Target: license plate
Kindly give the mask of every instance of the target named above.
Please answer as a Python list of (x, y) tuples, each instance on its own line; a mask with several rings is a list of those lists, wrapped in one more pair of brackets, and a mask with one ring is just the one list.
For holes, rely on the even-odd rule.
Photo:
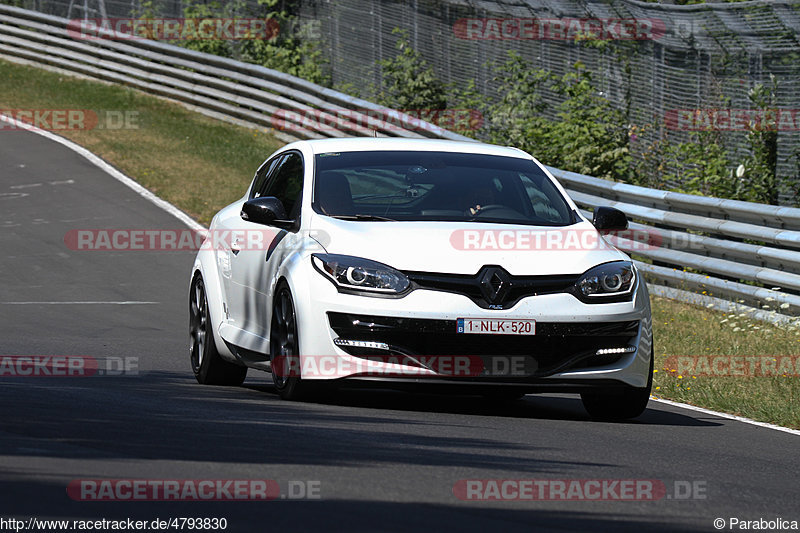
[(481, 319), (459, 318), (457, 321), (457, 333), (472, 334), (516, 335), (535, 335), (535, 320), (531, 319)]

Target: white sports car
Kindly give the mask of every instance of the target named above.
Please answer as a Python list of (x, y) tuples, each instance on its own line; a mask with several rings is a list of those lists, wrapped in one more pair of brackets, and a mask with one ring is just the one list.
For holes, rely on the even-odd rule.
[(199, 383), (241, 385), (249, 368), (271, 372), (277, 390), (283, 399), (299, 399), (343, 383), (386, 387), (435, 386), (448, 391), (483, 394), (496, 399), (510, 399), (536, 392), (578, 392), (589, 414), (603, 418), (630, 418), (642, 414), (650, 396), (653, 366), (651, 315), (647, 287), (629, 257), (607, 242), (600, 233), (627, 229), (625, 214), (610, 208), (597, 208), (590, 223), (548, 171), (530, 155), (514, 148), (467, 142), (373, 138), (302, 140), (281, 148), (261, 165), (244, 197), (216, 213), (191, 272), (190, 306), (191, 366)]

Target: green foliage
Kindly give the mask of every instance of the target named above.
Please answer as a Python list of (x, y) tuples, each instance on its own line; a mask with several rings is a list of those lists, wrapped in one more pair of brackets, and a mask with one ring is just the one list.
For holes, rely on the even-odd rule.
[(303, 35), (310, 35), (309, 27), (310, 23), (301, 24), (298, 18), (286, 8), (277, 9), (279, 5), (279, 0), (258, 0), (262, 10), (259, 16), (270, 18), (278, 23), (280, 30), (275, 38), (270, 40), (253, 40), (243, 41), (241, 48), (240, 59), (299, 77), (320, 85), (330, 85), (330, 79), (323, 69), (326, 62), (322, 52), (313, 39), (302, 39)]
[(395, 28), (393, 34), (398, 35), (396, 47), (399, 52), (395, 58), (382, 60), (377, 63), (381, 69), (382, 83), (376, 96), (379, 104), (392, 108), (403, 110), (420, 110), (424, 109), (437, 110), (445, 109), (447, 105), (447, 93), (445, 85), (436, 75), (432, 68), (424, 59), (420, 53), (411, 46), (407, 30)]
[(628, 129), (624, 113), (613, 107), (609, 100), (594, 88), (591, 73), (580, 63), (575, 63), (573, 71), (566, 74), (554, 83), (553, 90), (565, 99), (558, 107), (558, 120), (553, 123), (545, 146), (552, 147), (558, 144), (558, 151), (552, 153), (554, 161), (557, 153), (561, 156), (561, 165), (569, 170), (602, 178), (628, 181), (631, 161), (629, 148)]
[(131, 12), (131, 16), (142, 19), (150, 19), (159, 17), (161, 11), (155, 0), (143, 0), (140, 4), (138, 8), (134, 7)]
[(743, 200), (777, 205), (778, 201), (777, 160), (777, 142), (778, 136), (776, 118), (774, 114), (775, 109), (777, 85), (774, 76), (771, 76), (771, 87), (758, 84), (747, 93), (751, 102), (761, 113), (765, 120), (751, 120), (747, 137), (747, 143), (751, 151), (743, 163), (745, 171), (744, 176), (745, 185), (740, 196)]
[(659, 138), (649, 143), (643, 143), (642, 139), (652, 131), (658, 128), (649, 123), (643, 126), (633, 124), (630, 129), (631, 151), (636, 153), (637, 157), (634, 159), (633, 170), (630, 181), (633, 184), (645, 187), (659, 189), (665, 187), (665, 172), (668, 162), (668, 152), (671, 146), (669, 139), (663, 130), (658, 130), (660, 134)]
[[(493, 65), (497, 81), (501, 82), (499, 98), (487, 107), (492, 120), (487, 129), (491, 142), (514, 145), (532, 153), (547, 164), (563, 169), (603, 178), (627, 181), (631, 176), (631, 160), (627, 127), (624, 113), (614, 108), (608, 100), (595, 89), (591, 75), (579, 61), (571, 71), (559, 78), (544, 70), (534, 68), (516, 52), (509, 52), (509, 58), (503, 63)], [(562, 102), (556, 106), (556, 120), (549, 120), (543, 113), (551, 104), (543, 99), (545, 88), (560, 97)]]
[(680, 183), (679, 191), (696, 194), (726, 198), (739, 198), (740, 181), (734, 177), (732, 166), (722, 142), (718, 131), (701, 131), (691, 133), (689, 142), (667, 145), (665, 152), (666, 157), (670, 163), (669, 168), (677, 169), (675, 174), (665, 173), (665, 181), (676, 181)]
[(800, 146), (793, 151), (791, 158), (794, 162), (795, 168), (795, 173), (789, 183), (789, 192), (793, 200), (794, 207), (800, 207)]
[(339, 92), (358, 98), (364, 98), (361, 92), (360, 88), (353, 84), (348, 82), (340, 82), (334, 84), (333, 89)]
[[(377, 93), (382, 104), (399, 109), (442, 108), (448, 101), (454, 108), (476, 110), (484, 119), (482, 128), (457, 128), (461, 133), (499, 144), (513, 145), (529, 152), (549, 165), (583, 174), (659, 188), (669, 183), (678, 183), (680, 192), (776, 204), (778, 199), (777, 168), (777, 132), (773, 124), (752, 121), (747, 134), (749, 153), (741, 163), (733, 160), (726, 150), (722, 132), (713, 130), (692, 132), (687, 142), (673, 143), (664, 131), (658, 140), (646, 146), (638, 146), (636, 162), (631, 153), (632, 144), (659, 125), (629, 125), (630, 87), (625, 91), (626, 101), (625, 110), (617, 109), (596, 87), (591, 73), (578, 61), (568, 73), (559, 77), (548, 71), (535, 68), (517, 52), (509, 51), (506, 61), (491, 64), (497, 89), (494, 98), (483, 97), (473, 81), (462, 87), (443, 85), (419, 53), (410, 47), (407, 32), (396, 29), (398, 57), (380, 62), (384, 84)], [(775, 85), (771, 87), (757, 85), (748, 93), (753, 106), (768, 116), (775, 106)], [(623, 66), (623, 72), (630, 86), (630, 57), (636, 51), (615, 47), (612, 51)], [(597, 48), (609, 45), (587, 37), (583, 45)], [(720, 90), (719, 105), (726, 108), (730, 103)], [(561, 103), (555, 104), (555, 119), (548, 118), (545, 113), (553, 107), (553, 100)], [(800, 150), (797, 151), (798, 181), (800, 181)]]
[[(183, 14), (186, 19), (200, 19), (222, 17), (231, 17), (230, 9), (227, 9), (215, 0), (207, 3), (195, 0), (189, 0), (184, 7)], [(217, 39), (190, 39), (176, 43), (184, 47), (201, 52), (230, 58), (234, 56), (234, 51), (231, 45), (232, 41)], [(228, 6), (233, 6), (233, 4), (228, 4)]]
[[(553, 78), (550, 73), (541, 69), (534, 69), (516, 51), (509, 51), (507, 60), (500, 64), (492, 64), (495, 75), (494, 81), (501, 83), (497, 98), (486, 106), (488, 120), (486, 130), (490, 141), (494, 143), (512, 145), (539, 155), (543, 148), (541, 144), (549, 128), (549, 123), (543, 114), (548, 105), (543, 99), (542, 90)], [(544, 158), (549, 165), (553, 163)]]
[(478, 89), (474, 80), (469, 80), (466, 86), (460, 87), (455, 85), (450, 86), (448, 98), (451, 108), (459, 110), (459, 117), (454, 126), (442, 124), (442, 126), (455, 131), (461, 134), (477, 139), (482, 132), (486, 129), (487, 119), (487, 100)]
[[(665, 173), (664, 180), (680, 182), (680, 191), (717, 197), (777, 205), (779, 193), (777, 174), (777, 125), (775, 121), (776, 89), (773, 77), (773, 85), (769, 87), (759, 84), (749, 91), (748, 96), (754, 108), (760, 111), (759, 116), (751, 119), (746, 136), (749, 149), (748, 153), (740, 163), (732, 159), (725, 149), (721, 131), (710, 129), (691, 133), (689, 141), (678, 144), (667, 144), (664, 150), (666, 164), (662, 167), (674, 169), (672, 173)], [(800, 165), (797, 172), (800, 178)]]
[(295, 15), (278, 0), (258, 0), (258, 7), (250, 7), (242, 0), (233, 1), (221, 4), (215, 0), (208, 2), (201, 0), (189, 0), (184, 6), (184, 18), (210, 18), (221, 17), (225, 18), (248, 17), (267, 19), (277, 24), (279, 29), (271, 39), (248, 39), (239, 41), (199, 39), (182, 41), (176, 44), (198, 51), (236, 59), (256, 64), (302, 78), (317, 84), (328, 85), (330, 80), (324, 70), (325, 61), (322, 52), (317, 45), (315, 39), (302, 39), (303, 34), (308, 35), (307, 25), (303, 25)]
[[(617, 109), (597, 88), (590, 71), (579, 61), (563, 77), (533, 66), (519, 54), (510, 50), (506, 61), (490, 64), (498, 88), (492, 98), (485, 97), (472, 80), (463, 87), (442, 83), (429, 63), (411, 45), (407, 30), (395, 28), (397, 56), (379, 61), (381, 85), (371, 91), (380, 105), (403, 110), (461, 110), (439, 117), (442, 126), (482, 140), (519, 147), (531, 153), (549, 165), (584, 174), (657, 188), (677, 182), (682, 192), (776, 204), (778, 197), (777, 162), (777, 130), (754, 120), (747, 131), (748, 154), (741, 162), (730, 159), (719, 131), (692, 132), (688, 141), (674, 144), (658, 125), (629, 123), (632, 79), (631, 60), (637, 49), (584, 36), (576, 44), (612, 53), (623, 69), (624, 109)], [(260, 17), (276, 20), (282, 29), (274, 39), (233, 41), (196, 40), (177, 43), (192, 49), (258, 64), (322, 84), (329, 84), (323, 52), (303, 28), (294, 14), (294, 3), (286, 0), (259, 0), (255, 11), (242, 0), (221, 3), (217, 0), (188, 0), (183, 15), (188, 18), (228, 17)], [(775, 79), (769, 88), (757, 84), (748, 95), (754, 107), (767, 114), (776, 107)], [(639, 138), (657, 127), (661, 132), (659, 139), (646, 146), (638, 146)], [(156, 16), (158, 0), (143, 1), (141, 16)], [(342, 92), (363, 98), (365, 88), (346, 84), (336, 87)], [(800, 148), (795, 155), (798, 169), (796, 182), (800, 183)], [(632, 157), (632, 146), (636, 148), (637, 160)], [(722, 108), (729, 106), (720, 95)], [(24, 0), (0, 0), (17, 3)]]

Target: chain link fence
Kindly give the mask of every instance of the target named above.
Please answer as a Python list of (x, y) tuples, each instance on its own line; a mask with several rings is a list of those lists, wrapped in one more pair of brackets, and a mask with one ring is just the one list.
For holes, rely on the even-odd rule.
[[(483, 95), (494, 95), (503, 80), (495, 80), (490, 64), (506, 60), (509, 49), (517, 52), (534, 66), (562, 76), (579, 60), (592, 72), (598, 91), (626, 113), (631, 125), (646, 126), (631, 143), (634, 155), (640, 159), (655, 142), (666, 138), (675, 143), (689, 141), (691, 129), (698, 127), (698, 118), (712, 116), (722, 124), (722, 138), (735, 163), (749, 152), (743, 124), (755, 111), (747, 92), (758, 84), (770, 85), (772, 75), (777, 85), (775, 107), (781, 110), (777, 136), (780, 204), (795, 204), (800, 171), (800, 0), (752, 1), (681, 6), (626, 0), (591, 1), (579, 0), (295, 0), (300, 18), (314, 29), (306, 37), (317, 40), (333, 86), (353, 89), (369, 100), (381, 84), (381, 70), (376, 63), (397, 55), (395, 28), (407, 29), (412, 46), (429, 62), (443, 82), (462, 87), (472, 80)], [(178, 0), (117, 0), (0, 0), (66, 18), (126, 17), (143, 13), (143, 7), (156, 10), (160, 16), (181, 17), (186, 2)], [(561, 97), (545, 88), (542, 96), (549, 105), (545, 113), (553, 119)], [(574, 41), (588, 32), (609, 43), (605, 47), (591, 47)], [(241, 6), (256, 5), (255, 0), (246, 0)], [(677, 187), (679, 179), (664, 185)]]
[[(676, 143), (689, 140), (689, 129), (698, 125), (688, 118), (688, 110), (726, 108), (742, 115), (754, 108), (747, 92), (759, 83), (770, 86), (772, 74), (777, 82), (776, 108), (788, 110), (778, 135), (778, 172), (782, 204), (795, 204), (800, 161), (800, 2), (760, 2), (722, 3), (681, 6), (622, 0), (599, 2), (552, 0), (483, 1), (465, 0), (387, 2), (380, 0), (307, 0), (302, 3), (302, 17), (320, 22), (334, 85), (358, 87), (367, 98), (381, 82), (376, 62), (394, 56), (397, 36), (391, 33), (396, 26), (408, 30), (412, 45), (425, 57), (443, 81), (462, 87), (473, 79), (482, 93), (491, 96), (503, 80), (495, 80), (489, 63), (505, 61), (509, 49), (517, 52), (534, 66), (562, 76), (579, 60), (592, 72), (599, 91), (620, 109), (627, 111), (631, 125), (650, 125), (632, 145), (637, 158), (655, 141), (666, 137)], [(743, 129), (734, 125), (721, 136), (734, 160), (743, 158), (749, 150)], [(609, 46), (597, 48), (575, 43), (574, 37), (587, 28), (608, 41)], [(544, 89), (551, 119), (561, 97)]]

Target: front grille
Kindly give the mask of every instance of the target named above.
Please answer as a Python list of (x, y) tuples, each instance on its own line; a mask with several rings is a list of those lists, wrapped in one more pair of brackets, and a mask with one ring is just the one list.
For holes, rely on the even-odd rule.
[(574, 275), (512, 276), (500, 266), (484, 266), (476, 275), (445, 274), (409, 271), (403, 272), (412, 282), (416, 288), (420, 288), (460, 294), (468, 297), (480, 307), (490, 309), (504, 309), (512, 307), (522, 298), (539, 295), (569, 292), (580, 276)]
[[(486, 368), (495, 368), (498, 359), (521, 355), (525, 362), (525, 368), (532, 369), (524, 378), (541, 377), (570, 369), (585, 368), (613, 363), (621, 358), (621, 354), (594, 355), (599, 348), (621, 347), (631, 345), (638, 333), (639, 321), (603, 322), (574, 322), (570, 323), (536, 322), (536, 336), (458, 334), (456, 320), (445, 320), (384, 317), (328, 312), (329, 324), (339, 338), (351, 340), (381, 342), (389, 345), (391, 354), (414, 356), (480, 356)], [(376, 355), (376, 350), (352, 347), (342, 347), (349, 354), (364, 357)]]

